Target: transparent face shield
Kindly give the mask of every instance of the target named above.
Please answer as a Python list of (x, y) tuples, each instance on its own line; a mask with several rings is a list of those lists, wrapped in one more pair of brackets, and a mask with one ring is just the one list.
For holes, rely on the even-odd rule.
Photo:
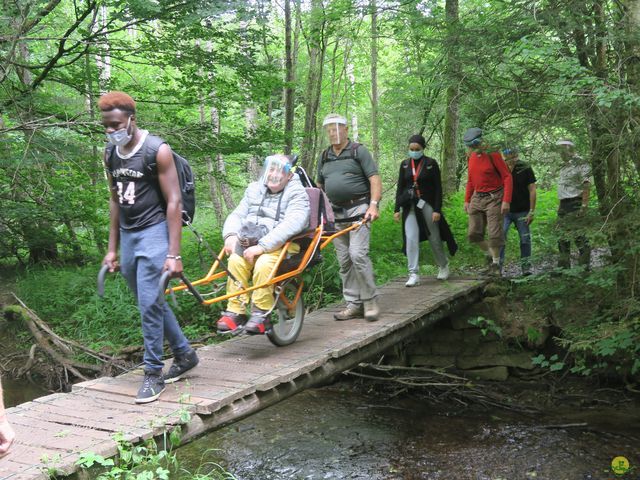
[(290, 177), (291, 169), (291, 164), (289, 158), (284, 155), (272, 155), (265, 158), (261, 179), (262, 183), (266, 185), (271, 192), (276, 193), (284, 189)]
[(324, 122), (323, 121), (323, 126), (328, 137), (331, 145), (339, 145), (345, 140), (345, 135), (341, 130), (346, 127), (346, 119), (338, 116), (339, 117), (334, 117), (326, 118)]

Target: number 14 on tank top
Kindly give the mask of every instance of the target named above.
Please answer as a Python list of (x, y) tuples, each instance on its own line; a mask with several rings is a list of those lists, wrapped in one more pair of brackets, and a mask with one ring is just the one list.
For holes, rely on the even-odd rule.
[(132, 206), (135, 202), (135, 182), (126, 182), (126, 190), (124, 187), (125, 182), (116, 182), (118, 199), (120, 204), (122, 204), (126, 202)]

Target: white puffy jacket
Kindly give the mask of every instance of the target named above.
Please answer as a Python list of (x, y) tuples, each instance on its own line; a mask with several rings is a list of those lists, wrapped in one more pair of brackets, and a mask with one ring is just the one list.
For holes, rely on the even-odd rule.
[[(237, 233), (245, 222), (257, 223), (267, 227), (268, 232), (258, 243), (267, 253), (274, 251), (283, 246), (289, 239), (305, 230), (309, 226), (310, 208), (308, 196), (297, 175), (293, 175), (283, 190), (275, 194), (270, 193), (265, 185), (259, 182), (253, 182), (248, 186), (240, 203), (226, 219), (223, 229), (223, 238)], [(275, 220), (278, 206), (281, 197), (279, 221)]]

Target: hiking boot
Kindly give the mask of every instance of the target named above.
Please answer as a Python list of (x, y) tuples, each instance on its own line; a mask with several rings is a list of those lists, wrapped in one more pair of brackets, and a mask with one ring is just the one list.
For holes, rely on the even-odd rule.
[(411, 272), (406, 283), (405, 284), (406, 287), (411, 287), (415, 286), (420, 285), (420, 279), (419, 275)]
[(181, 379), (184, 374), (195, 367), (199, 362), (199, 360), (195, 350), (191, 349), (185, 353), (179, 355), (175, 355), (173, 363), (164, 377), (163, 377), (165, 384), (173, 383)]
[(138, 392), (138, 393), (134, 403), (141, 404), (149, 403), (156, 400), (165, 389), (165, 383), (161, 374), (149, 373), (145, 372), (143, 383)]
[(501, 277), (501, 269), (500, 265), (496, 263), (492, 263), (489, 267), (487, 271), (487, 275), (490, 277)]
[(221, 317), (218, 321), (216, 325), (218, 333), (231, 333), (237, 330), (245, 325), (247, 321), (247, 315), (232, 312), (224, 311)]
[(338, 321), (343, 321), (358, 318), (364, 318), (364, 308), (362, 304), (349, 304), (342, 310), (334, 314), (334, 319)]
[(448, 264), (443, 267), (439, 267), (437, 277), (435, 277), (439, 280), (447, 280), (449, 277), (450, 273), (449, 269), (449, 265)]
[(376, 297), (372, 298), (372, 299), (364, 301), (364, 315), (366, 320), (370, 322), (374, 322), (378, 320), (379, 316), (379, 308)]
[(270, 320), (270, 314), (267, 314), (268, 311), (255, 308), (244, 328), (245, 332), (252, 335), (263, 334), (267, 332), (272, 326)]

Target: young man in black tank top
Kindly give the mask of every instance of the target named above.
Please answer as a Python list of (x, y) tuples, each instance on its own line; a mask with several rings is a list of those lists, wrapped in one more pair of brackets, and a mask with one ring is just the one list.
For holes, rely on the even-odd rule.
[[(156, 155), (157, 173), (151, 173), (145, 160), (145, 142), (149, 132), (137, 128), (135, 114), (135, 101), (124, 92), (111, 92), (102, 96), (99, 101), (103, 124), (109, 141), (113, 146), (105, 151), (105, 163), (111, 188), (110, 211), (110, 228), (108, 252), (102, 262), (114, 272), (119, 266), (136, 298), (141, 317), (144, 342), (144, 379), (135, 403), (146, 403), (156, 400), (165, 388), (165, 384), (174, 382), (198, 364), (198, 358), (180, 328), (175, 316), (167, 304), (158, 301), (158, 284), (163, 271), (170, 271), (177, 277), (183, 269), (180, 253), (182, 218), (182, 202), (177, 173), (170, 147), (163, 143)], [(175, 358), (167, 374), (163, 376), (163, 345), (165, 335)], [(118, 263), (118, 244), (120, 248), (121, 259)]]

